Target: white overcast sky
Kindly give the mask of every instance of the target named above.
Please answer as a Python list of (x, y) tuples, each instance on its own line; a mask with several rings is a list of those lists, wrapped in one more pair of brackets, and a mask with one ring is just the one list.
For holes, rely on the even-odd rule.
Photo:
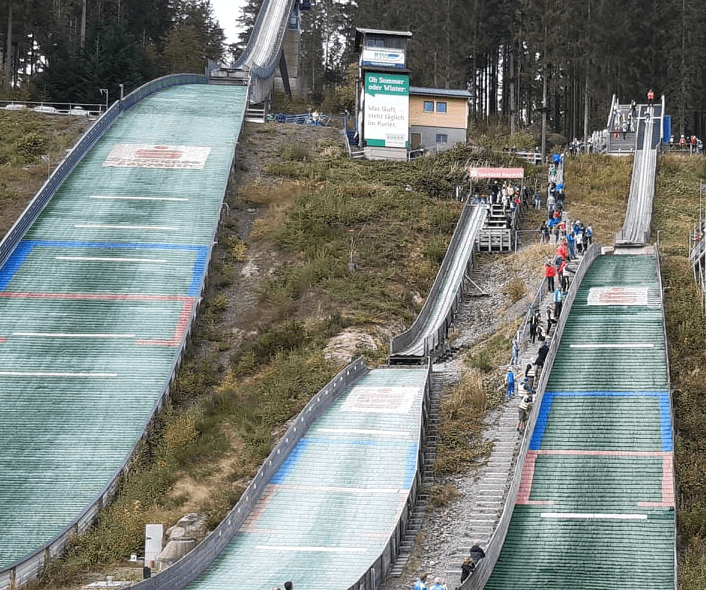
[(246, 0), (211, 0), (211, 5), (216, 19), (223, 30), (226, 37), (226, 43), (232, 43), (237, 41), (237, 36), (240, 29), (237, 27), (236, 20), (240, 17), (242, 8)]

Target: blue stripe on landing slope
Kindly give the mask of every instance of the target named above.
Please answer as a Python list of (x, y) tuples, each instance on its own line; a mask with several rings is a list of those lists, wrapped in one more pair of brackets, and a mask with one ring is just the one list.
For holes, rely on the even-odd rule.
[(32, 250), (33, 245), (27, 242), (20, 242), (0, 270), (0, 291), (4, 291), (7, 286)]
[(669, 392), (665, 391), (635, 391), (631, 392), (621, 391), (585, 391), (561, 392), (545, 391), (542, 400), (535, 425), (529, 445), (529, 450), (539, 450), (547, 427), (547, 423), (554, 398), (559, 396), (566, 397), (641, 397), (656, 396), (659, 402), (661, 426), (661, 450), (668, 452), (673, 450), (672, 427)]
[(303, 437), (292, 450), (274, 476), (271, 478), (270, 483), (275, 484), (283, 483), (289, 475), (309, 445), (310, 441)]
[(673, 439), (671, 413), (671, 406), (669, 392), (658, 392), (661, 421), (661, 426), (662, 448), (665, 451), (673, 451)]
[(406, 467), (404, 481), (403, 483), (404, 489), (410, 489), (414, 480), (415, 475), (417, 472), (418, 446), (410, 444), (406, 459)]
[(194, 251), (196, 255), (192, 270), (192, 277), (186, 295), (194, 297), (199, 295), (201, 284), (207, 263), (208, 251), (207, 247), (198, 245), (117, 242), (90, 242), (62, 240), (27, 240), (20, 243), (0, 271), (0, 292), (5, 289), (34, 247), (53, 247), (111, 249), (151, 250), (155, 249), (162, 250), (181, 250)]
[(403, 486), (406, 490), (411, 487), (417, 470), (418, 448), (417, 443), (367, 440), (342, 440), (319, 438), (309, 438), (303, 437), (290, 453), (276, 473), (269, 482), (276, 485), (284, 482), (296, 465), (309, 445), (314, 444), (321, 444), (330, 445), (334, 444), (367, 446), (386, 447), (407, 447), (407, 452), (405, 460), (405, 470)]

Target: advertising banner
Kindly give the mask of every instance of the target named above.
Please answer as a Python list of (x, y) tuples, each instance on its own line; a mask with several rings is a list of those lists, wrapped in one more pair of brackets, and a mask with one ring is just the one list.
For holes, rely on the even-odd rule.
[(405, 75), (385, 73), (366, 72), (365, 77), (365, 96), (364, 135), (367, 144), (371, 146), (398, 147), (406, 148), (408, 144), (409, 108), (409, 77)]
[(524, 178), (524, 168), (484, 168), (470, 167), (469, 176), (473, 179), (520, 179)]
[(362, 52), (361, 65), (366, 66), (380, 67), (405, 68), (405, 52), (401, 49), (389, 49), (364, 47)]

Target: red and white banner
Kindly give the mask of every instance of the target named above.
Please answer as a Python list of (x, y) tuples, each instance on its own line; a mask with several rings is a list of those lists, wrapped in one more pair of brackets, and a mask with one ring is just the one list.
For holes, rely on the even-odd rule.
[(648, 287), (634, 287), (610, 286), (608, 287), (594, 287), (590, 288), (587, 299), (587, 304), (591, 306), (607, 306), (611, 305), (628, 306), (648, 306)]
[(470, 167), (469, 176), (473, 179), (520, 179), (524, 178), (524, 168), (484, 168)]
[(203, 169), (211, 147), (158, 145), (130, 144), (115, 144), (103, 165), (107, 167), (124, 167), (173, 169)]

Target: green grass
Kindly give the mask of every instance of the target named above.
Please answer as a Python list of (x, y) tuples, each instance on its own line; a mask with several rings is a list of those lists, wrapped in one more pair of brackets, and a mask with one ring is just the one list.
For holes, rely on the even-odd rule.
[(675, 421), (675, 477), (678, 490), (677, 516), (679, 540), (679, 582), (682, 590), (703, 590), (705, 586), (705, 492), (705, 403), (705, 334), (704, 295), (697, 287), (687, 258), (689, 230), (699, 218), (701, 204), (700, 185), (705, 183), (705, 157), (666, 154), (659, 158), (654, 209), (654, 227), (660, 231), (661, 265), (665, 290), (665, 309)]

